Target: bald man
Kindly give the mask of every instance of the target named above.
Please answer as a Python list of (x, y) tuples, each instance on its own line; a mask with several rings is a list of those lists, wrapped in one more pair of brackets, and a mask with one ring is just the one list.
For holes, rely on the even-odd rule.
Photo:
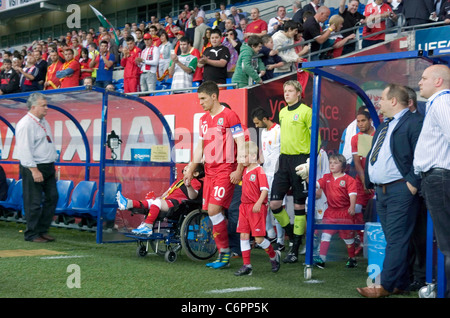
[(304, 40), (306, 41), (314, 39), (311, 43), (311, 54), (312, 52), (311, 60), (319, 60), (319, 55), (313, 53), (320, 50), (321, 45), (328, 39), (333, 31), (335, 31), (335, 25), (330, 25), (324, 32), (322, 29), (322, 24), (329, 18), (330, 14), (330, 9), (325, 6), (320, 6), (314, 16), (312, 16), (306, 20), (306, 21), (303, 25), (304, 30), (303, 35)]
[(444, 65), (434, 65), (427, 68), (423, 73), (419, 85), (421, 96), (428, 99), (426, 106), (424, 123), (415, 151), (414, 165), (415, 173), (421, 175), (422, 179), (421, 186), (423, 195), (428, 209), (432, 218), (438, 246), (445, 257), (445, 269), (447, 280), (447, 297), (449, 297), (450, 285), (450, 205), (447, 203), (450, 202), (450, 132), (449, 128), (450, 118), (450, 70), (448, 66)]

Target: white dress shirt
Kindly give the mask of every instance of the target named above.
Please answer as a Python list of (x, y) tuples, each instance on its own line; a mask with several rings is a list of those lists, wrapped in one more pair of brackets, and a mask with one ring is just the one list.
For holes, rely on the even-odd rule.
[(442, 90), (432, 95), (428, 100), (426, 106), (425, 116), (422, 129), (416, 147), (414, 157), (414, 170), (417, 175), (423, 172), (427, 172), (431, 169), (436, 168), (442, 168), (450, 170), (450, 90)]
[[(374, 184), (385, 184), (401, 179), (403, 177), (396, 165), (391, 151), (390, 145), (390, 141), (392, 133), (400, 119), (408, 110), (410, 109), (406, 108), (398, 113), (392, 118), (394, 118), (389, 124), (387, 132), (383, 143), (380, 149), (376, 162), (372, 165), (369, 161), (368, 168), (369, 168), (368, 172), (370, 181)], [(371, 151), (370, 157), (373, 155)], [(366, 160), (371, 160), (368, 157)], [(376, 142), (372, 145), (376, 145)]]
[[(22, 166), (30, 168), (35, 167), (39, 164), (46, 163), (51, 163), (56, 161), (58, 156), (54, 145), (50, 127), (48, 123), (44, 118), (40, 120), (35, 116), (29, 112), (17, 123), (15, 132), (16, 144), (16, 154)], [(52, 142), (49, 142), (48, 138), (52, 141)]]

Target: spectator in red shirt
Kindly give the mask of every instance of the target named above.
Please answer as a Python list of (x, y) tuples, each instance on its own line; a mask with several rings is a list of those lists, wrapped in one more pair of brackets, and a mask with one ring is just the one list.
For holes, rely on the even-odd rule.
[[(363, 30), (363, 38), (370, 35), (381, 31), (386, 30), (386, 23), (385, 19), (389, 17), (395, 21), (398, 17), (393, 13), (392, 8), (388, 4), (383, 2), (383, 0), (373, 0), (375, 1), (365, 6), (364, 16), (366, 16), (366, 21), (367, 23)], [(385, 41), (385, 33), (381, 33), (370, 37), (363, 39), (362, 44), (362, 48), (377, 44)]]
[(140, 57), (141, 50), (135, 46), (135, 42), (133, 36), (128, 36), (126, 39), (127, 47), (123, 47), (123, 57), (120, 65), (124, 67), (124, 92), (126, 93), (133, 92), (137, 92), (139, 84), (141, 71), (139, 67), (136, 62), (136, 58)]
[(64, 50), (65, 63), (62, 65), (62, 69), (56, 72), (56, 76), (60, 79), (61, 85), (60, 87), (63, 88), (74, 87), (79, 86), (80, 73), (81, 67), (79, 62), (74, 59), (74, 50), (72, 49), (68, 48)]
[(268, 26), (266, 22), (260, 18), (259, 8), (252, 8), (250, 13), (253, 21), (247, 25), (247, 26), (244, 32), (244, 40), (247, 41), (248, 37), (252, 35), (255, 35), (262, 36), (268, 33)]

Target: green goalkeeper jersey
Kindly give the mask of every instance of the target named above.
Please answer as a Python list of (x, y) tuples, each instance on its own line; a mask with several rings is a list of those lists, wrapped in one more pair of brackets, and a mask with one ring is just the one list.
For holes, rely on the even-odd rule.
[[(311, 135), (312, 115), (312, 109), (306, 105), (300, 102), (296, 103), (296, 104), (282, 108), (279, 114), (279, 118), (281, 129), (280, 134), (281, 154), (293, 155), (304, 154), (309, 154), (310, 152)], [(319, 137), (319, 146), (320, 144), (320, 135)]]

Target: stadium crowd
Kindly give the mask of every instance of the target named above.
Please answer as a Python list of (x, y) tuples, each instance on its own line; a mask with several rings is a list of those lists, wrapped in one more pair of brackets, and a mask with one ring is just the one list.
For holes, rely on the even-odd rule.
[[(365, 48), (385, 41), (385, 30), (401, 12), (410, 26), (428, 23), (429, 21), (443, 21), (450, 24), (450, 1), (372, 0), (365, 6), (364, 15), (358, 11), (359, 0), (340, 0), (339, 13), (330, 17), (331, 10), (323, 3), (327, 1), (314, 0), (302, 8), (299, 1), (293, 4), (294, 14), (291, 19), (286, 16), (286, 6), (279, 6), (275, 16), (266, 21), (261, 19), (258, 8), (252, 8), (248, 14), (232, 6), (228, 11), (222, 4), (211, 25), (207, 24), (206, 14), (197, 5), (191, 11), (187, 4), (175, 21), (168, 15), (162, 23), (153, 17), (149, 23), (127, 23), (123, 29), (110, 30), (101, 26), (98, 30), (74, 30), (56, 39), (35, 41), (20, 51), (5, 51), (2, 53), (0, 80), (0, 94), (74, 87), (79, 85), (93, 85), (114, 90), (113, 73), (117, 68), (123, 68), (124, 93), (155, 91), (157, 84), (170, 78), (174, 93), (185, 93), (196, 83), (227, 84), (228, 78), (240, 88), (291, 72), (309, 57), (312, 60), (335, 58), (353, 52), (356, 49), (355, 30), (340, 32), (358, 25), (364, 25), (362, 47)], [(346, 142), (350, 149), (348, 158), (342, 155), (332, 156), (328, 159), (326, 153), (320, 151), (318, 162), (330, 165), (329, 170), (318, 176), (317, 187), (321, 194), (326, 194), (330, 208), (336, 201), (346, 201), (351, 208), (336, 206), (327, 211), (343, 212), (343, 216), (337, 214), (330, 218), (330, 212), (327, 213), (327, 223), (363, 224), (370, 220), (370, 200), (374, 197), (374, 185), (377, 191), (377, 199), (386, 201), (391, 207), (398, 203), (388, 196), (385, 191), (398, 186), (400, 180), (407, 188), (400, 189), (417, 199), (412, 205), (418, 220), (426, 211), (423, 197), (420, 202), (417, 194), (419, 179), (449, 169), (429, 169), (427, 158), (419, 158), (426, 162), (412, 165), (415, 145), (418, 142), (423, 149), (428, 149), (427, 140), (419, 138), (422, 129), (422, 118), (415, 115), (417, 98), (414, 91), (392, 84), (382, 92), (382, 110), (390, 119), (375, 131), (366, 108), (359, 110), (352, 125), (354, 132), (357, 125), (359, 133), (353, 133)], [(402, 248), (389, 246), (389, 264), (392, 271), (407, 273), (408, 266), (413, 274), (409, 277), (400, 277), (407, 285), (397, 286), (394, 282), (383, 290), (359, 289), (360, 294), (367, 297), (380, 297), (406, 290), (416, 290), (424, 285), (424, 228), (414, 228), (415, 220), (405, 225), (405, 229), (384, 229), (397, 235), (399, 232), (404, 240)], [(273, 172), (277, 192), (269, 197), (274, 224), (267, 227), (273, 231), (273, 225), (282, 233), (284, 230), (292, 243), (284, 263), (298, 262), (299, 248), (305, 233), (305, 191), (292, 185), (294, 192), (302, 193), (302, 199), (294, 202), (294, 225), (292, 225), (282, 203), (288, 188), (284, 189), (285, 181), (293, 176), (284, 176), (278, 170)], [(380, 148), (370, 143), (369, 151), (364, 156), (358, 148), (369, 140), (376, 140), (386, 126), (385, 134), (391, 119), (396, 126), (403, 115), (410, 123), (408, 133), (398, 134), (392, 141), (400, 142), (389, 158), (389, 146), (382, 150), (384, 136), (381, 139)], [(360, 232), (338, 232), (346, 244), (349, 257), (346, 266), (351, 268), (357, 265), (355, 257), (362, 251), (363, 237)], [(292, 90), (292, 101), (280, 112), (280, 124), (283, 112), (299, 112), (297, 117), (306, 117), (312, 109), (301, 103), (302, 86), (292, 82), (285, 86)], [(279, 271), (280, 253), (284, 248), (284, 237), (268, 236), (272, 242), (277, 242), (274, 249), (262, 235), (257, 243), (265, 249), (274, 265), (272, 271)], [(323, 231), (321, 238), (316, 242), (314, 265), (324, 268), (331, 237), (338, 231)], [(290, 124), (286, 120), (283, 127), (270, 121), (267, 114), (252, 113), (252, 120), (258, 128), (264, 128), (267, 135), (276, 126), (277, 131), (292, 132), (285, 127)], [(432, 69), (424, 74), (420, 83), (422, 97), (430, 98), (439, 91), (425, 91), (430, 71), (442, 73), (440, 85), (448, 95), (448, 70)], [(379, 169), (371, 168), (365, 158), (371, 158), (371, 165), (377, 165), (377, 158), (389, 159), (400, 171), (395, 176), (398, 180), (383, 179), (386, 175), (377, 175), (376, 171), (385, 172), (388, 160), (378, 160)], [(298, 146), (310, 147), (310, 140), (299, 142), (297, 136), (307, 136), (306, 132), (291, 134), (297, 145), (281, 146), (275, 158), (292, 155), (287, 151), (292, 146), (297, 154)], [(245, 232), (245, 250), (240, 250), (245, 265), (235, 275), (251, 275), (251, 269), (245, 261), (250, 261), (249, 235)], [(291, 173), (309, 158), (309, 149), (299, 162), (280, 161)], [(345, 174), (347, 163), (353, 162), (356, 173), (355, 179)], [(392, 225), (395, 221), (387, 220), (388, 209), (376, 212), (385, 219), (382, 224)], [(220, 259), (210, 265), (219, 268), (228, 265), (230, 254), (228, 250), (226, 263)], [(410, 136), (410, 130), (416, 134), (415, 140), (400, 144), (404, 136)], [(219, 213), (211, 214), (221, 227), (226, 226)], [(432, 137), (434, 131), (429, 119), (424, 132)], [(397, 157), (395, 152), (410, 142), (414, 144)], [(216, 99), (210, 109), (222, 111), (222, 105)], [(348, 185), (344, 193), (336, 192), (342, 183)], [(206, 88), (202, 94), (218, 97), (215, 91), (209, 92)], [(230, 120), (236, 120), (231, 110), (228, 111)], [(259, 149), (254, 149), (252, 154), (255, 158)], [(414, 178), (409, 171), (417, 169)], [(427, 194), (427, 203), (430, 203), (431, 194)], [(327, 183), (337, 183), (333, 189)], [(407, 166), (407, 173), (403, 173), (403, 166)], [(403, 259), (394, 252), (402, 252)], [(387, 238), (389, 244), (393, 241), (393, 237)], [(285, 98), (290, 96), (285, 88)], [(438, 235), (442, 242), (445, 235)], [(442, 206), (434, 206), (437, 212)], [(305, 126), (309, 130), (310, 122)]]
[(174, 93), (190, 92), (187, 89), (208, 80), (221, 84), (234, 83), (239, 87), (261, 82), (294, 70), (301, 61), (311, 60), (335, 58), (354, 51), (356, 47), (355, 26), (364, 24), (362, 48), (385, 41), (384, 30), (395, 22), (398, 13), (404, 13), (407, 25), (416, 25), (434, 21), (443, 21), (450, 24), (449, 1), (425, 1), (393, 0), (369, 0), (363, 14), (358, 11), (361, 2), (357, 0), (341, 0), (338, 13), (330, 17), (330, 11), (324, 0), (313, 0), (303, 7), (298, 0), (292, 4), (294, 15), (288, 19), (286, 6), (278, 6), (275, 16), (266, 21), (261, 18), (258, 8), (253, 8), (247, 13), (236, 7), (227, 8), (222, 3), (212, 19), (207, 19), (205, 12), (196, 6), (191, 10), (188, 4), (176, 19), (167, 16), (161, 22), (153, 15), (150, 22), (128, 23), (122, 28), (108, 29), (100, 26), (98, 30), (74, 30), (56, 38), (50, 37), (46, 40), (37, 40), (19, 50), (4, 50), (0, 59), (1, 75), (0, 94), (71, 87), (91, 84), (105, 88), (122, 91), (122, 86), (114, 86), (114, 71), (123, 68), (123, 93), (154, 91), (159, 83), (170, 82)]

